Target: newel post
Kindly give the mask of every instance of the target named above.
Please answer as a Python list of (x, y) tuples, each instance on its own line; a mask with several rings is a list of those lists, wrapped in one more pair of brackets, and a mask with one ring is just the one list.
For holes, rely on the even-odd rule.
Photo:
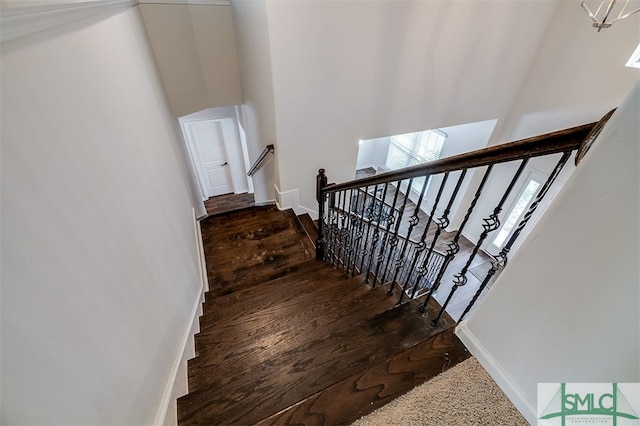
[(318, 202), (318, 238), (316, 242), (316, 259), (321, 260), (324, 258), (324, 235), (323, 230), (325, 210), (325, 202), (324, 204), (325, 197), (322, 191), (327, 185), (327, 177), (325, 174), (325, 169), (319, 169), (316, 179), (316, 198)]

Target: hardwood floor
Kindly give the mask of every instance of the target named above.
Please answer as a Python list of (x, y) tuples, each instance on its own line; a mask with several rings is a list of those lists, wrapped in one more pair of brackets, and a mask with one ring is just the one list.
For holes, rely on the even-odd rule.
[[(469, 356), (464, 347), (453, 334), (454, 321), (446, 315), (436, 328), (417, 311), (419, 300), (399, 306), (380, 288), (373, 289), (364, 283), (361, 276), (351, 277), (314, 259), (313, 245), (292, 211), (281, 212), (272, 207), (261, 207), (208, 218), (202, 222), (203, 239), (211, 290), (207, 293), (196, 341), (196, 357), (189, 361), (189, 394), (178, 400), (179, 425), (208, 424), (347, 424)], [(427, 318), (433, 317), (439, 308), (434, 301), (429, 307)]]
[(254, 194), (250, 193), (245, 193), (243, 194), (229, 194), (221, 195), (209, 198), (204, 204), (208, 215), (215, 215), (252, 207), (255, 205)]

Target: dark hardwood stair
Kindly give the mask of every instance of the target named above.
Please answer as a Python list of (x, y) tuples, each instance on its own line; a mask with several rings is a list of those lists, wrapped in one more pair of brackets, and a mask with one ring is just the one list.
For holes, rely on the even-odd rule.
[(314, 221), (308, 213), (305, 213), (297, 216), (305, 232), (314, 245), (314, 247), (318, 237), (318, 227), (316, 221)]
[(279, 277), (296, 270), (298, 265), (315, 257), (315, 249), (305, 234), (295, 214), (290, 210), (281, 212), (272, 206), (253, 208), (207, 218), (201, 223), (210, 290), (208, 296), (223, 295)]
[[(417, 312), (418, 300), (399, 306), (394, 305), (396, 298), (387, 296), (385, 288), (370, 289), (361, 276), (353, 277), (314, 259), (311, 242), (292, 211), (279, 212), (274, 208), (258, 208), (207, 219), (201, 223), (211, 290), (206, 294), (200, 331), (196, 336), (196, 357), (189, 361), (189, 394), (177, 400), (179, 425), (206, 424), (346, 424), (371, 411), (468, 356), (466, 350), (453, 334), (453, 321), (447, 315), (437, 328)], [(429, 307), (428, 316), (433, 316), (439, 307), (434, 301)]]

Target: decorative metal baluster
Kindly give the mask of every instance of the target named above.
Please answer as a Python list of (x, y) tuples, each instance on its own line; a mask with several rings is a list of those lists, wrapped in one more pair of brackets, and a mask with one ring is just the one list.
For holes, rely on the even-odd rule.
[[(358, 212), (359, 205), (359, 201), (360, 194), (363, 193), (363, 189), (358, 189), (356, 201), (356, 215), (358, 224), (355, 237), (354, 246), (354, 252), (352, 272), (351, 274), (353, 278), (357, 271), (359, 274), (361, 269), (357, 269), (358, 258), (363, 248), (363, 243), (362, 238), (364, 234), (363, 231), (365, 224), (364, 218)], [(366, 189), (363, 195), (366, 201)]]
[(336, 199), (334, 211), (336, 217), (335, 221), (334, 234), (334, 248), (332, 261), (331, 265), (338, 268), (338, 258), (341, 246), (341, 242), (340, 238), (341, 234), (340, 219), (341, 219), (340, 210), (341, 191), (334, 193)]
[(477, 203), (485, 185), (492, 171), (493, 165), (489, 165), (483, 176), (472, 201), (469, 206), (461, 224), (453, 240), (448, 244), (444, 261), (443, 261), (433, 285), (426, 294), (425, 300), (418, 310), (423, 313), (424, 313), (431, 297), (439, 287), (444, 274), (450, 263), (459, 251), (460, 250), (459, 241), (466, 224), (468, 221)]
[(341, 192), (342, 196), (341, 211), (341, 220), (342, 220), (340, 233), (341, 243), (341, 252), (340, 261), (345, 269), (346, 267), (346, 257), (348, 246), (350, 243), (348, 232), (349, 231), (348, 222), (347, 222), (349, 217), (348, 212), (345, 207), (347, 196), (347, 190)]
[[(412, 299), (414, 298), (421, 280), (427, 276), (429, 272), (429, 263), (437, 241), (443, 229), (444, 229), (448, 226), (450, 222), (448, 217), (452, 206), (456, 198), (462, 183), (466, 175), (467, 170), (466, 169), (461, 172), (453, 192), (440, 218), (435, 220), (436, 228), (433, 239), (421, 266), (418, 269), (419, 272), (410, 297)], [(449, 176), (449, 172), (444, 175), (443, 184)]]
[(500, 221), (498, 216), (502, 210), (503, 205), (507, 199), (529, 160), (529, 158), (525, 158), (521, 163), (516, 173), (512, 179), (503, 196), (491, 215), (487, 218), (483, 219), (483, 231), (469, 258), (460, 273), (454, 276), (453, 286), (445, 302), (442, 306), (437, 316), (431, 323), (437, 326), (441, 317), (453, 296), (459, 287), (464, 286), (468, 279), (466, 275), (471, 264), (484, 241), (490, 233), (498, 229), (500, 225)]
[[(413, 230), (413, 229), (419, 220), (417, 215), (418, 211), (418, 207), (417, 206), (409, 220), (409, 226), (406, 238), (403, 238), (403, 243), (401, 251), (398, 257), (396, 257), (394, 262), (395, 268), (389, 292), (392, 294), (395, 283), (399, 273), (405, 263), (405, 257), (404, 257), (407, 247), (410, 242), (409, 239)], [(395, 235), (397, 236), (406, 205), (413, 183), (414, 178), (410, 178), (408, 184), (402, 209), (399, 220), (396, 223), (396, 228)], [(418, 204), (420, 204), (424, 195), (429, 177), (425, 177), (425, 182), (423, 186), (419, 197)]]
[(434, 220), (435, 213), (439, 205), (440, 200), (448, 179), (449, 173), (445, 173), (439, 188), (431, 210), (428, 216), (428, 220), (424, 230), (416, 247), (415, 254), (408, 272), (407, 279), (403, 287), (403, 290), (400, 296), (398, 303), (402, 303), (403, 298), (407, 291), (409, 284), (409, 280), (411, 280), (414, 274), (414, 270), (416, 273), (416, 283), (413, 288), (411, 299), (415, 294), (415, 288), (421, 279), (420, 272), (420, 266), (416, 270), (416, 265), (420, 265), (421, 265), (420, 258), (427, 247), (426, 240), (427, 235)]
[(354, 207), (354, 203), (353, 188), (349, 194), (349, 241), (350, 241), (348, 251), (346, 266), (346, 272), (348, 275), (352, 266), (352, 259), (355, 266), (355, 255), (357, 240), (357, 233), (358, 223), (357, 208), (359, 197), (360, 191), (356, 189), (355, 205)]
[(546, 195), (548, 191), (563, 168), (571, 155), (571, 150), (563, 154), (543, 186), (539, 191), (536, 197), (516, 229), (498, 255), (494, 263), (471, 300), (460, 317), (458, 321), (462, 321), (466, 315), (471, 309), (496, 272), (505, 268), (508, 260), (508, 255), (513, 245), (527, 224), (539, 205)]
[(333, 265), (334, 263), (336, 240), (337, 216), (335, 209), (335, 192), (328, 193), (328, 205), (327, 210), (328, 220), (327, 247), (327, 263)]
[[(413, 179), (410, 179), (407, 186), (402, 204), (398, 212), (398, 217), (395, 223), (395, 227), (391, 239), (389, 243), (390, 248), (385, 265), (385, 269), (382, 276), (386, 278), (389, 266), (391, 263), (391, 259), (396, 247), (398, 243), (398, 236), (399, 230), (402, 220), (407, 203), (409, 199), (409, 196)], [(388, 292), (386, 294), (390, 296), (393, 295), (394, 281), (395, 280), (391, 280)], [(402, 181), (398, 182), (397, 192), (399, 192)], [(406, 245), (406, 239), (405, 241), (405, 247)]]
[(340, 255), (343, 244), (343, 232), (344, 218), (343, 213), (341, 210), (341, 202), (343, 198), (344, 191), (340, 191), (336, 193), (337, 199), (335, 211), (336, 211), (335, 244), (333, 262), (333, 267), (339, 268), (340, 259)]
[(327, 185), (327, 178), (325, 174), (325, 169), (319, 169), (316, 179), (316, 198), (319, 207), (318, 212), (318, 236), (316, 244), (316, 259), (320, 260), (324, 260), (325, 256), (325, 228), (324, 224), (325, 218), (325, 210), (326, 196), (323, 192), (324, 187)]
[[(374, 281), (373, 286), (375, 287), (377, 280), (382, 284), (384, 283), (384, 275), (381, 277), (379, 273), (381, 266), (384, 260), (384, 255), (391, 227), (396, 219), (394, 217), (394, 213), (396, 209), (396, 205), (398, 197), (400, 191), (400, 187), (401, 181), (398, 181), (398, 185), (395, 190), (392, 204), (390, 209), (391, 213), (386, 218), (387, 225), (384, 231), (384, 236), (381, 242), (376, 261), (376, 266), (374, 276)], [(384, 208), (385, 205), (384, 196), (381, 202), (381, 210), (385, 209)]]
[[(437, 207), (447, 180), (446, 175), (441, 183), (430, 214), (428, 215), (428, 219), (419, 241), (413, 249), (413, 255), (409, 256), (412, 259), (409, 268), (407, 269), (401, 293), (397, 304), (401, 304), (407, 289), (410, 280), (416, 265), (421, 254), (426, 247), (425, 240)], [(410, 219), (410, 226), (405, 245), (400, 255), (396, 260), (397, 264), (404, 265), (404, 250), (407, 245), (411, 243), (410, 237), (414, 227), (419, 222), (418, 214), (429, 181), (432, 176), (426, 176), (420, 196), (415, 208), (414, 213)], [(392, 282), (395, 282), (399, 269), (398, 265)], [(403, 258), (400, 262), (397, 260)]]
[[(381, 199), (382, 201), (380, 210), (377, 216), (376, 225), (373, 232), (371, 250), (365, 279), (365, 283), (369, 284), (369, 278), (375, 255), (375, 250), (378, 244), (380, 236), (380, 231), (381, 219), (383, 211), (384, 205), (384, 200), (386, 197), (388, 187), (388, 183), (384, 183), (383, 192)], [(375, 208), (377, 200), (377, 196), (374, 192), (374, 201), (372, 205), (372, 216), (376, 216), (375, 215)], [(374, 281), (374, 287), (375, 285), (375, 279)], [(371, 219), (373, 222), (373, 217)]]
[[(365, 260), (368, 254), (368, 250), (370, 233), (372, 221), (370, 217), (367, 221), (366, 228), (364, 244), (363, 245), (361, 261), (359, 270), (362, 272), (364, 269)], [(363, 205), (362, 219), (364, 222), (366, 209), (367, 199), (371, 194), (369, 194), (369, 186), (367, 186), (365, 190), (365, 195)], [(378, 185), (376, 184), (373, 188), (373, 193), (374, 195), (373, 202), (375, 202), (375, 194), (377, 191)]]

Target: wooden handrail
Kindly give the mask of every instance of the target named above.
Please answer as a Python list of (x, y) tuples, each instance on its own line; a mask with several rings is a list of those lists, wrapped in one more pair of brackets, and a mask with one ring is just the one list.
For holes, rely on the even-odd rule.
[(274, 144), (268, 144), (261, 153), (258, 158), (251, 167), (249, 171), (247, 172), (247, 176), (252, 176), (258, 168), (262, 162), (269, 152), (273, 152), (274, 150)]
[(400, 170), (388, 172), (342, 183), (328, 186), (321, 189), (323, 193), (328, 194), (340, 191), (407, 179), (471, 168), (479, 167), (526, 158), (530, 158), (563, 152), (579, 148), (596, 124), (596, 122), (532, 137), (513, 142), (497, 145), (474, 151), (437, 160), (427, 163), (409, 167)]

